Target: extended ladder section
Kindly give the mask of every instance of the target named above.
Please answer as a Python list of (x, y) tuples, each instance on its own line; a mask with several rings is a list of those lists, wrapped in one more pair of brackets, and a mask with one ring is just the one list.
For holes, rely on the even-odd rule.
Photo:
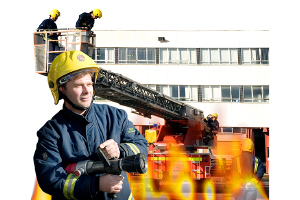
[(146, 87), (120, 74), (114, 73), (100, 68), (100, 69), (95, 87), (95, 95), (101, 97), (131, 108), (135, 109), (135, 113), (151, 119), (151, 115), (157, 116), (162, 118), (166, 120), (186, 120), (199, 121), (204, 118), (203, 111), (181, 102), (177, 100)]

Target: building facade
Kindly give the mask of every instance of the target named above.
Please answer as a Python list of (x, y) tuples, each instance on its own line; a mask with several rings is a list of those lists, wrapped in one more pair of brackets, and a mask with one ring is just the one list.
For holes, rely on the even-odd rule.
[[(221, 153), (223, 158), (230, 159), (234, 151), (238, 150), (237, 142), (246, 137), (251, 138), (255, 144), (255, 154), (262, 159), (266, 166), (266, 170), (268, 174), (269, 128), (269, 31), (265, 30), (253, 31), (235, 30), (213, 31), (190, 31), (186, 30), (162, 31), (94, 31), (97, 36), (96, 41), (96, 48), (93, 52), (93, 57), (100, 67), (125, 76), (137, 82), (169, 96), (203, 110), (205, 115), (217, 112), (220, 125), (219, 133), (217, 138), (219, 147), (232, 145), (232, 152)], [(130, 119), (142, 133), (151, 124), (158, 123), (163, 124), (164, 120), (154, 116), (150, 119), (131, 113), (131, 109), (97, 97), (97, 103), (107, 103), (126, 110)]]

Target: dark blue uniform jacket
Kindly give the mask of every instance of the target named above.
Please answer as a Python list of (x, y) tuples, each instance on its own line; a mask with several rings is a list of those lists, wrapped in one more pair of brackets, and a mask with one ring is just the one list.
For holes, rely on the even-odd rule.
[[(85, 200), (92, 199), (107, 199), (106, 193), (96, 191), (97, 185), (98, 177), (94, 176), (83, 175), (78, 178), (71, 174), (66, 173), (64, 169), (68, 164), (75, 163), (86, 160), (91, 160), (98, 161), (99, 159), (96, 153), (96, 147), (107, 140), (112, 139), (120, 145), (120, 158), (139, 153), (145, 153), (147, 156), (147, 140), (135, 128), (132, 122), (128, 120), (126, 111), (108, 105), (100, 104), (92, 104), (85, 116), (79, 115), (69, 110), (65, 106), (37, 132), (38, 141), (34, 157), (35, 170), (38, 182), (42, 190), (48, 194), (52, 195), (52, 199), (81, 199)], [(121, 192), (117, 194), (118, 199), (131, 199), (132, 195), (130, 190), (126, 173), (122, 171), (122, 176), (124, 176), (123, 185)]]
[[(50, 19), (46, 19), (39, 25), (38, 30), (40, 29), (49, 31), (51, 30), (52, 31), (57, 31), (57, 26), (55, 22), (54, 20), (53, 22), (53, 20), (49, 18)], [(47, 37), (54, 40), (57, 40), (58, 37), (56, 33), (55, 33), (52, 35)]]
[(89, 29), (88, 28), (89, 32), (93, 27), (94, 25), (94, 21), (96, 21), (91, 17), (91, 13), (87, 13), (85, 12), (81, 14), (80, 14), (75, 26), (77, 28), (84, 27), (88, 27)]

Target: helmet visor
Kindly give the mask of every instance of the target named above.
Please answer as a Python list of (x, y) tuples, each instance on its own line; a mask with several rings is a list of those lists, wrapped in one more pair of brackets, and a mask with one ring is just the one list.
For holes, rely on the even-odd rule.
[(58, 87), (59, 87), (65, 84), (69, 81), (75, 76), (81, 73), (85, 73), (88, 72), (92, 73), (96, 73), (99, 72), (95, 69), (86, 69), (82, 70), (76, 71), (65, 76), (58, 80), (58, 85), (57, 83)]

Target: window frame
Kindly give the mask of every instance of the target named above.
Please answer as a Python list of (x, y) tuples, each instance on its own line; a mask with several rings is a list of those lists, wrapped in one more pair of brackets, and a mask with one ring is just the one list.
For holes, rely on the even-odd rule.
[[(238, 52), (238, 48), (200, 48), (200, 65), (238, 65)], [(214, 51), (217, 50), (217, 61), (213, 61), (211, 60), (212, 56), (212, 51)], [(226, 50), (227, 52), (226, 59), (223, 60), (222, 57), (222, 51), (223, 51)], [(204, 52), (202, 51), (207, 51), (203, 58), (202, 56)], [(233, 60), (235, 57), (237, 60)], [(232, 54), (235, 53), (235, 56)]]
[[(198, 102), (198, 90), (196, 85), (160, 85), (160, 91), (161, 93), (169, 96), (177, 100), (182, 101)], [(185, 91), (187, 88), (188, 90), (188, 97), (181, 97), (180, 87), (184, 86)], [(177, 86), (177, 96), (176, 98), (173, 94), (172, 96), (172, 87), (176, 87)], [(196, 90), (195, 90), (197, 94), (195, 95), (193, 95), (193, 88), (196, 88)], [(168, 90), (165, 92), (162, 90), (164, 89)], [(195, 99), (193, 99), (193, 96), (195, 96)]]
[[(122, 47), (120, 48), (119, 49), (119, 53), (118, 57), (120, 65), (121, 64), (155, 64), (155, 48), (139, 47)], [(140, 49), (145, 49), (145, 55), (146, 59), (144, 60), (140, 60), (139, 57), (139, 50), (142, 50)], [(153, 57), (154, 58), (150, 59), (149, 58), (150, 53), (149, 55), (150, 48), (152, 52), (153, 50)], [(134, 50), (134, 56), (133, 54), (131, 55), (129, 54), (131, 50)], [(120, 59), (121, 56), (123, 56), (126, 58), (124, 59)], [(129, 56), (132, 56), (132, 59), (129, 59)]]
[[(196, 48), (163, 48), (159, 48), (159, 64), (167, 64), (186, 65), (190, 65), (197, 64), (197, 57)], [(182, 51), (186, 49), (186, 60), (181, 60), (182, 56), (181, 52), (185, 52), (184, 51)], [(170, 54), (173, 52), (175, 53), (175, 58), (174, 60), (172, 57), (173, 54)], [(194, 52), (195, 56), (194, 54), (195, 59), (193, 62), (192, 57), (193, 59), (192, 53)], [(162, 52), (165, 50), (165, 53)], [(175, 50), (177, 52), (174, 52)], [(165, 55), (166, 57), (166, 58), (164, 57)], [(183, 62), (184, 61), (186, 62)]]
[[(95, 62), (95, 63), (100, 64), (115, 64), (115, 48), (111, 47), (96, 47), (93, 52), (93, 53), (92, 57)], [(104, 51), (104, 60), (98, 59), (98, 55), (100, 56), (100, 54), (98, 54), (98, 49), (100, 51), (102, 48)], [(107, 59), (110, 57), (109, 53), (112, 52), (113, 52), (111, 56), (112, 58), (112, 60)]]
[[(244, 65), (268, 65), (269, 63), (269, 48), (241, 48), (241, 64)], [(268, 54), (267, 56), (268, 60), (262, 60), (262, 49), (267, 49)], [(258, 59), (252, 59), (257, 56), (254, 56), (253, 54), (254, 50), (259, 50), (255, 53), (259, 53), (256, 55), (260, 58)], [(248, 50), (248, 55), (245, 55), (244, 51)], [(245, 57), (249, 58), (249, 62), (248, 59), (246, 62), (244, 59)]]

